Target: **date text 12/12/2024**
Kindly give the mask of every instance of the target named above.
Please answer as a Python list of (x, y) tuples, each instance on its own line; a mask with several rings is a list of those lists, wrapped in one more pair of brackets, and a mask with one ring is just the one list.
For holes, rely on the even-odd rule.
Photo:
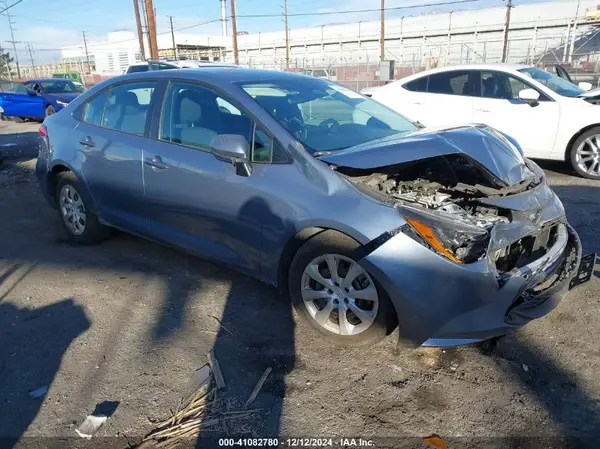
[(372, 440), (360, 438), (223, 438), (218, 440), (219, 447), (280, 447), (302, 447), (306, 448), (333, 447), (349, 448), (354, 447), (375, 447)]

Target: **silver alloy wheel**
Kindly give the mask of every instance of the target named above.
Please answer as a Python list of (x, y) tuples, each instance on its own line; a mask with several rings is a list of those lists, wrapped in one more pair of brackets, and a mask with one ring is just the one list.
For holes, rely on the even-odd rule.
[(87, 218), (83, 202), (81, 197), (75, 188), (71, 185), (66, 184), (62, 188), (59, 197), (60, 209), (63, 220), (71, 232), (75, 235), (81, 235), (85, 231)]
[(301, 295), (307, 309), (312, 318), (322, 327), (332, 332), (343, 336), (350, 335), (356, 335), (366, 330), (373, 324), (379, 308), (379, 299), (376, 287), (370, 275), (355, 261), (347, 257), (336, 254), (325, 254), (314, 259), (305, 267), (301, 280)]
[(578, 147), (576, 151), (576, 162), (579, 168), (586, 173), (593, 176), (600, 176), (600, 134), (595, 134), (585, 139)]

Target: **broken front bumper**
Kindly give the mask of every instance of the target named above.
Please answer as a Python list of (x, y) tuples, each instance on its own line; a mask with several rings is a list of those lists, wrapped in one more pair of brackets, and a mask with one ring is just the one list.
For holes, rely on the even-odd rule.
[[(401, 339), (412, 345), (451, 346), (476, 342), (504, 334), (548, 313), (555, 308), (568, 290), (570, 281), (576, 273), (581, 259), (582, 249), (578, 234), (566, 223), (559, 223), (555, 241), (543, 256), (516, 270), (506, 273), (500, 273), (488, 258), (474, 263), (462, 265), (454, 263), (432, 251), (402, 233), (397, 234), (360, 261), (386, 290), (396, 308)], [(508, 238), (504, 238), (509, 233), (492, 237), (491, 249), (514, 242), (519, 237), (516, 232)]]

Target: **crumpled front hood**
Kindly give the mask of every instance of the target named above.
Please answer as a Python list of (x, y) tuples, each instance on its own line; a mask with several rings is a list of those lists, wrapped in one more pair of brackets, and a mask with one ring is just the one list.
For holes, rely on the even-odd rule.
[(65, 93), (63, 94), (44, 94), (44, 95), (47, 99), (51, 101), (55, 101), (57, 100), (62, 102), (69, 103), (73, 100), (78, 96), (81, 94), (77, 93)]
[(515, 185), (531, 177), (532, 173), (526, 165), (523, 155), (509, 140), (496, 130), (484, 125), (469, 125), (452, 128), (428, 128), (397, 136), (392, 136), (321, 156), (321, 160), (333, 165), (359, 169), (370, 169), (404, 163), (443, 155), (462, 154), (476, 161), (507, 186)]

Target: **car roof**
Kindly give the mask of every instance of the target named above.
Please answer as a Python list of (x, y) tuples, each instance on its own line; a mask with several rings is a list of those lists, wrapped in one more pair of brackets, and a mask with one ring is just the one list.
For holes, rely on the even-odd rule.
[(55, 81), (74, 81), (66, 78), (37, 78), (35, 79), (31, 79), (24, 81), (24, 83), (27, 82), (27, 83), (32, 82), (36, 82)]
[(165, 78), (173, 78), (195, 80), (204, 80), (213, 82), (213, 84), (247, 82), (262, 82), (271, 80), (292, 79), (315, 79), (315, 78), (300, 74), (290, 72), (260, 69), (245, 68), (237, 66), (211, 66), (213, 67), (191, 68), (184, 68), (176, 70), (161, 70), (142, 72), (122, 75), (117, 79), (124, 79)]

